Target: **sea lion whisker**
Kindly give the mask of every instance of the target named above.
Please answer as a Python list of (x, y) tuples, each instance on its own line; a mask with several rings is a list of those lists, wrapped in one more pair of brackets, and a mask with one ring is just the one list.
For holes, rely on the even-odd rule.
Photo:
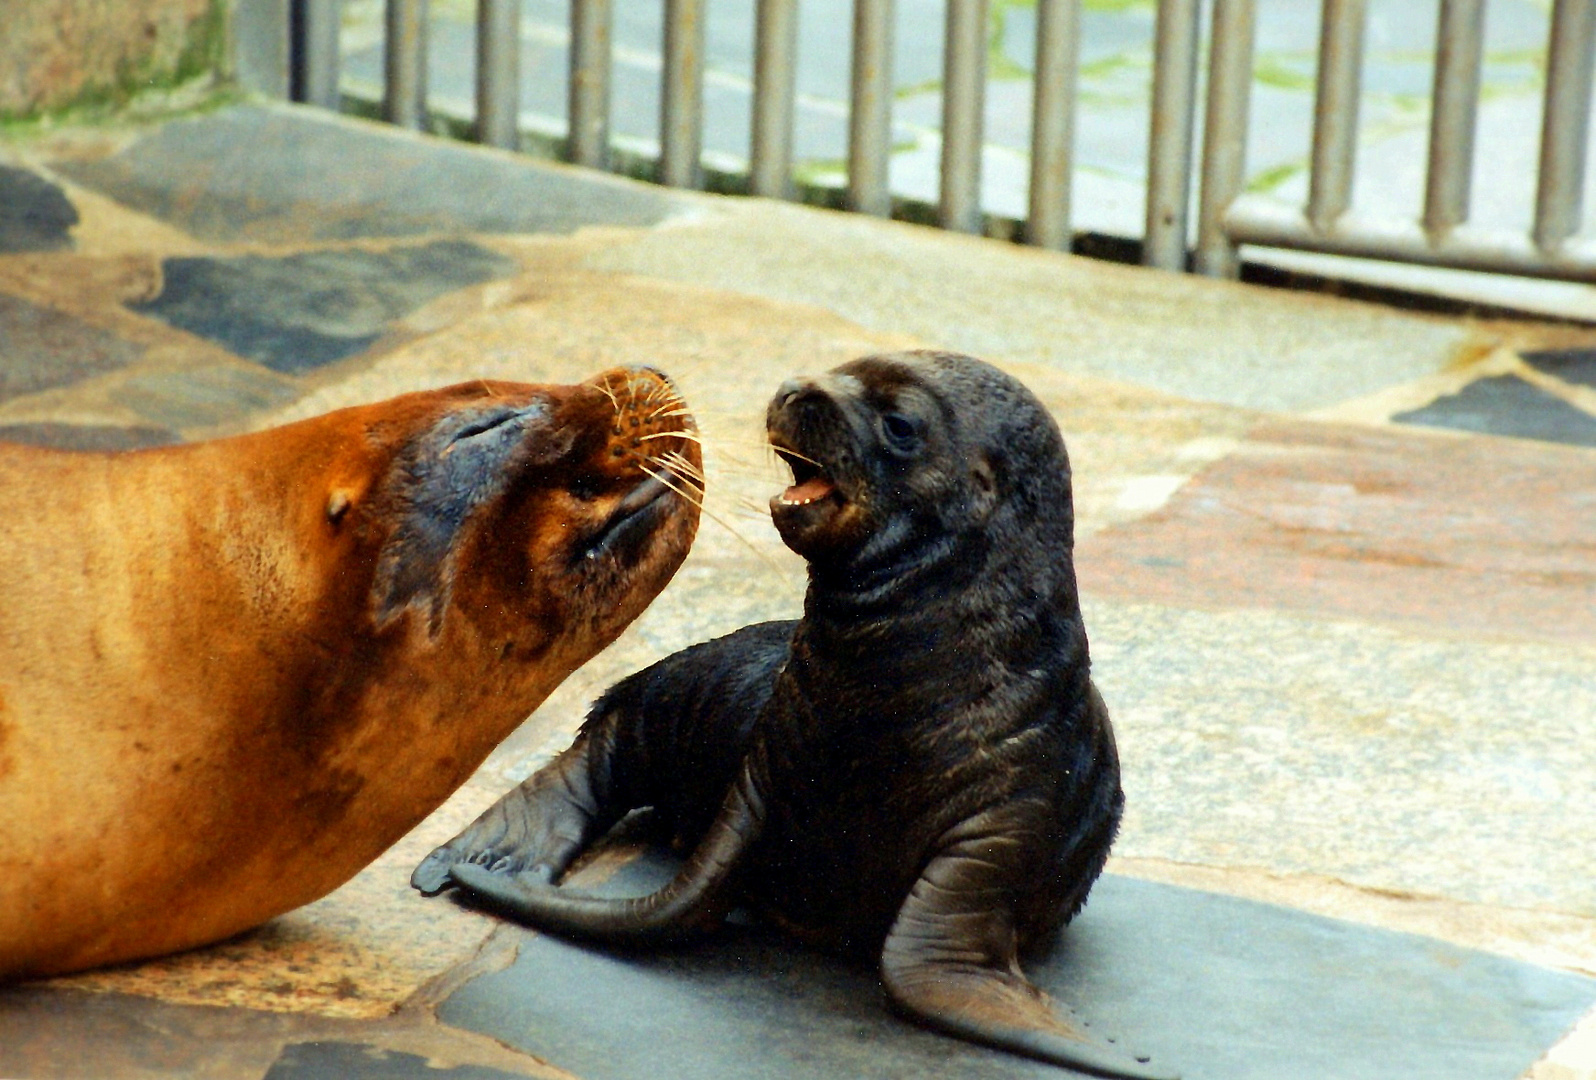
[(674, 430), (645, 434), (639, 437), (639, 441), (648, 441), (667, 438), (679, 438), (698, 443), (702, 445), (703, 439), (701, 435), (696, 432), (684, 430)]
[(781, 460), (794, 459), (813, 465), (818, 468), (824, 468), (824, 463), (787, 446), (778, 446), (766, 443), (773, 456)]
[(677, 467), (679, 471), (684, 471), (689, 475), (701, 480), (706, 476), (702, 467), (695, 464), (678, 450), (671, 450), (654, 459), (661, 463)]
[[(703, 505), (703, 491), (690, 483), (687, 478), (679, 476), (668, 469), (662, 472), (651, 469), (644, 463), (639, 466), (647, 476), (662, 484), (678, 495), (702, 509)], [(681, 483), (672, 483), (673, 479)]]
[[(770, 569), (781, 575), (786, 571), (764, 551), (750, 540), (726, 519), (708, 508), (700, 494), (697, 503), (702, 516), (718, 524), (745, 546)], [(644, 467), (644, 471), (653, 478), (685, 497), (691, 500), (693, 496), (676, 488), (668, 479)]]

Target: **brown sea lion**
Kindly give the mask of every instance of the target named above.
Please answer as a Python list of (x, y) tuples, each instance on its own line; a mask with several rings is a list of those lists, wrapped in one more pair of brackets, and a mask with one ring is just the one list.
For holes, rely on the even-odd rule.
[(656, 371), (609, 371), (577, 386), (480, 382), (408, 395), (237, 438), (121, 454), (73, 453), (0, 445), (0, 977), (42, 976), (160, 954), (224, 938), (329, 893), (436, 808), (558, 683), (611, 640), (653, 599), (684, 559), (698, 523), (699, 457), (690, 417), (670, 383)]
[[(1022, 975), (1018, 958), (1045, 945), (1080, 908), (1105, 862), (1123, 807), (1114, 737), (1105, 706), (1092, 684), (1072, 561), (1073, 510), (1067, 455), (1055, 422), (1023, 385), (979, 360), (947, 354), (903, 354), (854, 360), (822, 378), (784, 384), (767, 411), (770, 443), (792, 466), (795, 483), (771, 503), (783, 541), (809, 561), (809, 586), (801, 621), (759, 624), (677, 654), (619, 683), (598, 701), (572, 747), (419, 865), (411, 882), (429, 894), (452, 882), (541, 929), (612, 941), (658, 941), (706, 931), (742, 904), (811, 942), (876, 960), (890, 1001), (911, 1018), (968, 1039), (1066, 1066), (1119, 1076), (1168, 1075), (1092, 1039)], [(679, 875), (658, 893), (628, 901), (596, 898), (550, 887), (578, 853), (632, 808), (650, 806), (691, 853)]]

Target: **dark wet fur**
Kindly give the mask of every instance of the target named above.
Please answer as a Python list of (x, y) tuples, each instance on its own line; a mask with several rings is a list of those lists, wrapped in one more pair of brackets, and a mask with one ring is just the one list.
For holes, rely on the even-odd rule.
[[(747, 904), (808, 942), (880, 961), (890, 997), (908, 1014), (967, 1038), (1108, 1073), (1157, 1075), (1088, 1042), (1014, 968), (1015, 958), (1046, 943), (1079, 910), (1106, 859), (1123, 807), (1116, 748), (1106, 710), (1092, 685), (1072, 561), (1073, 518), (1067, 455), (1053, 419), (1020, 384), (979, 361), (938, 353), (855, 360), (821, 381), (785, 386), (770, 408), (772, 442), (817, 459), (857, 514), (831, 517), (821, 504), (772, 508), (785, 540), (811, 562), (802, 621), (762, 623), (676, 654), (616, 685), (596, 704), (572, 748), (417, 869), (417, 886), (441, 889), (447, 874), (545, 928), (616, 940), (657, 938), (713, 925), (733, 903)], [(605, 905), (453, 868), (463, 862), (548, 881), (627, 810), (649, 805), (696, 855), (677, 882), (645, 904)]]

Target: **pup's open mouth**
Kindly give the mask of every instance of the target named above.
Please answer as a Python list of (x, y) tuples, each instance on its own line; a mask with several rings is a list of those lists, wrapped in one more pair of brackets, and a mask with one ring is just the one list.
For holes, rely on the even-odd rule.
[(791, 468), (795, 482), (778, 496), (778, 502), (787, 506), (804, 506), (818, 502), (838, 492), (835, 484), (820, 465), (784, 447), (777, 445), (774, 450)]

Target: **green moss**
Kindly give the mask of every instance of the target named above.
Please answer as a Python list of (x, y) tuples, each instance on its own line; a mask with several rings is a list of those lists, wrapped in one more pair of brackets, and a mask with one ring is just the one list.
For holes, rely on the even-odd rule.
[(1274, 190), (1306, 169), (1302, 164), (1289, 162), (1274, 166), (1261, 172), (1250, 178), (1246, 184), (1246, 191), (1255, 194), (1262, 194)]
[[(1312, 91), (1315, 85), (1311, 54), (1285, 53), (1263, 53), (1255, 58), (1253, 66), (1253, 80), (1260, 84), (1290, 91)], [(1292, 61), (1308, 63), (1307, 71)]]
[[(88, 85), (73, 98), (45, 109), (26, 112), (0, 110), (0, 131), (13, 132), (62, 123), (92, 123), (122, 112), (143, 95), (172, 95), (174, 91), (195, 90), (196, 84), (213, 82), (224, 66), (228, 37), (228, 0), (210, 0), (205, 11), (188, 26), (181, 51), (172, 62), (160, 64), (153, 55), (124, 58), (110, 81)], [(237, 95), (224, 91), (196, 94), (194, 102), (179, 94), (180, 100), (147, 110), (151, 117), (209, 110), (236, 99)]]

